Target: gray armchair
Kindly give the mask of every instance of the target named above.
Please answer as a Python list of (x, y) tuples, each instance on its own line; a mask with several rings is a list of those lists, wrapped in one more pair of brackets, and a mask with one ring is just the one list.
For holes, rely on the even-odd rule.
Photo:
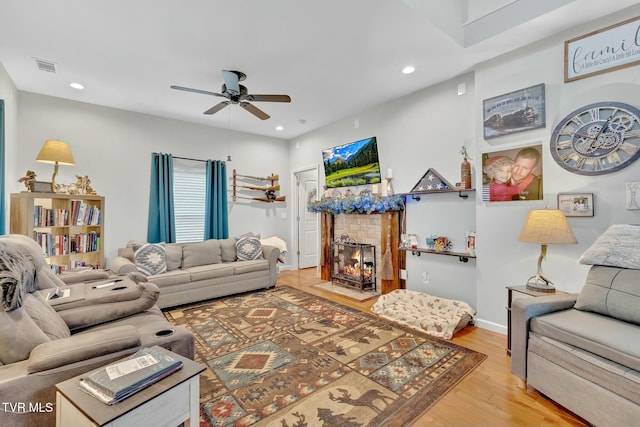
[(139, 280), (135, 277), (120, 277), (116, 283), (104, 273), (61, 275), (72, 284), (66, 283), (53, 273), (47, 264), (37, 243), (25, 236), (9, 235), (0, 237), (0, 396), (2, 425), (21, 426), (50, 426), (55, 424), (55, 384), (134, 353), (141, 347), (159, 345), (193, 360), (194, 345), (193, 336), (184, 328), (170, 324), (155, 303), (160, 293), (156, 285)]

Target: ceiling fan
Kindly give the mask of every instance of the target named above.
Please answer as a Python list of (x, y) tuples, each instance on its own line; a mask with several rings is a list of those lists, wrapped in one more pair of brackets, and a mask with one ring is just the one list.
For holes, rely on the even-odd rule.
[(222, 85), (221, 93), (217, 93), (203, 90), (173, 85), (169, 87), (173, 89), (226, 98), (228, 100), (220, 102), (203, 113), (211, 115), (216, 113), (231, 104), (236, 104), (243, 108), (260, 119), (265, 120), (270, 118), (269, 115), (249, 102), (249, 101), (260, 102), (291, 102), (291, 98), (287, 95), (277, 94), (249, 94), (246, 86), (238, 83), (246, 79), (246, 74), (239, 71), (222, 70), (224, 82)]

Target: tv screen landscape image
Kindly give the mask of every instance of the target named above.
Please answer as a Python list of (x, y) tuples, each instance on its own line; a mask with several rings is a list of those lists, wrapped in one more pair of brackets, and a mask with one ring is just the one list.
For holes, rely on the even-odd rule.
[(376, 136), (346, 144), (323, 150), (323, 158), (326, 186), (328, 188), (344, 187), (380, 183), (381, 179)]

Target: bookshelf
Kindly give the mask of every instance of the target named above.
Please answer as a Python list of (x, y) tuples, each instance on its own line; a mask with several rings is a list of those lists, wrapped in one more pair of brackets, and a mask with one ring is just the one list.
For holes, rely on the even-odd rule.
[(20, 192), (10, 194), (10, 233), (26, 235), (34, 239), (42, 248), (46, 260), (56, 273), (84, 267), (104, 268), (105, 264), (103, 247), (104, 225), (104, 197), (93, 195), (74, 195), (51, 193)]

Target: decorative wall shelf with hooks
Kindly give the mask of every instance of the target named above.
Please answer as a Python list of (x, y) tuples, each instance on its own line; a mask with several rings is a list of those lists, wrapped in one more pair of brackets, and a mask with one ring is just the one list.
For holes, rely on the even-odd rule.
[(476, 256), (461, 252), (447, 251), (440, 251), (431, 249), (423, 248), (412, 248), (414, 249), (406, 248), (400, 248), (407, 251), (411, 251), (411, 254), (415, 256), (419, 256), (423, 253), (442, 255), (453, 256), (457, 256), (460, 262), (464, 262), (464, 263), (468, 262), (470, 258), (476, 259)]
[(421, 196), (426, 195), (442, 193), (453, 193), (457, 192), (459, 197), (466, 200), (469, 196), (468, 192), (474, 192), (476, 189), (448, 189), (446, 190), (438, 190), (421, 192), (417, 192), (405, 193), (405, 197), (410, 196), (414, 200), (419, 201), (421, 200)]
[[(279, 196), (280, 187), (277, 183), (279, 179), (279, 175), (272, 174), (266, 177), (261, 177), (239, 174), (234, 168), (233, 173), (233, 201), (240, 199), (245, 199), (266, 202), (270, 203), (275, 202), (282, 202), (286, 201), (286, 196)], [(264, 195), (260, 197), (256, 197), (238, 194), (238, 189), (249, 191), (261, 191)], [(268, 182), (270, 185), (258, 185), (262, 182)]]
[[(469, 199), (469, 193), (476, 191), (472, 188), (462, 188), (454, 186), (433, 168), (429, 168), (412, 189), (410, 192), (401, 194), (404, 198), (406, 209), (410, 209), (406, 203), (409, 198), (419, 202), (423, 196), (447, 193), (458, 193), (458, 197), (462, 199)], [(460, 262), (466, 263), (471, 259), (475, 259), (477, 256), (464, 252), (458, 252), (446, 250), (437, 250), (429, 248), (413, 247), (402, 247), (399, 249), (418, 257), (423, 253), (458, 257)], [(406, 226), (406, 222), (403, 225), (403, 231)]]

